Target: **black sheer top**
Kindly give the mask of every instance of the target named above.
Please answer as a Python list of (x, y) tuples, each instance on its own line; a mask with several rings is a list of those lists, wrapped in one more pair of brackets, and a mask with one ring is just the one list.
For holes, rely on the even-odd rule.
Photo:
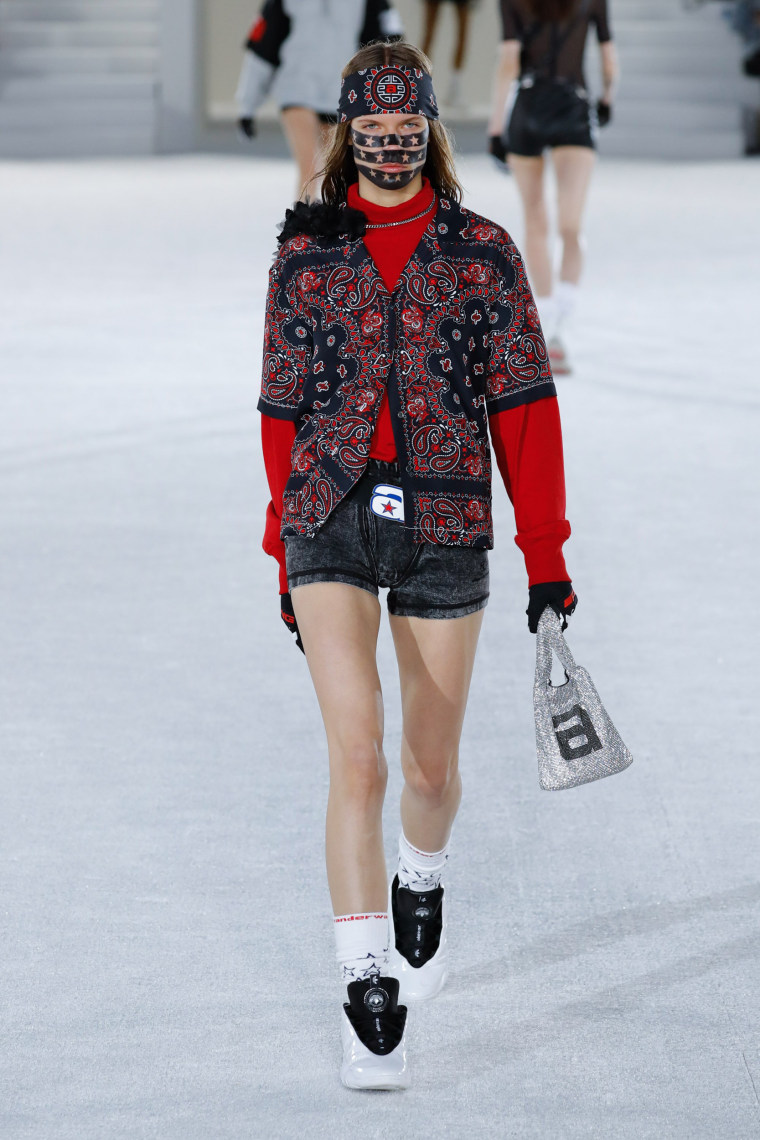
[(607, 0), (577, 0), (571, 15), (565, 21), (541, 23), (534, 18), (529, 0), (500, 0), (503, 40), (518, 40), (522, 43), (521, 62), (521, 77), (530, 74), (546, 78), (568, 80), (584, 87), (583, 60), (588, 30), (591, 24), (595, 25), (599, 43), (609, 42), (612, 38), (609, 24)]

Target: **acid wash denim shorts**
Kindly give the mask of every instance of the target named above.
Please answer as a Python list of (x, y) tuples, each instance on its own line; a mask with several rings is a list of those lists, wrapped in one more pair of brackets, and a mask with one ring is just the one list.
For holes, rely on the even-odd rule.
[(489, 598), (488, 551), (479, 549), (414, 542), (412, 530), (382, 513), (393, 509), (393, 494), (381, 501), (371, 493), (378, 485), (388, 486), (389, 493), (400, 484), (398, 464), (370, 460), (365, 474), (357, 485), (335, 509), (314, 538), (291, 536), (285, 538), (287, 574), (289, 589), (318, 582), (342, 582), (378, 595), (380, 587), (388, 589), (387, 605), (390, 615), (438, 620), (459, 618), (483, 609)]

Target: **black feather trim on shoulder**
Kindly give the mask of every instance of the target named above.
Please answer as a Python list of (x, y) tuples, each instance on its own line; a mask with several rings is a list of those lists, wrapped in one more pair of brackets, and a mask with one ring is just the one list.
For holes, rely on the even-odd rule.
[(331, 205), (313, 202), (310, 203), (299, 201), (294, 204), (294, 209), (288, 209), (277, 240), (280, 245), (295, 236), (303, 234), (314, 238), (321, 244), (332, 242), (339, 238), (355, 240), (364, 236), (366, 225), (366, 217), (362, 212), (344, 205)]

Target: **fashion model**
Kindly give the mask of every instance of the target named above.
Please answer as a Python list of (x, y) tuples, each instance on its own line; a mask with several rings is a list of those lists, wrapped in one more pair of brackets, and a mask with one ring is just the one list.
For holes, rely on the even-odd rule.
[[(567, 536), (560, 418), (546, 346), (520, 254), (503, 228), (463, 208), (447, 135), (441, 125), (427, 57), (411, 45), (380, 43), (359, 51), (343, 70), (338, 121), (323, 176), (320, 204), (299, 203), (288, 213), (269, 280), (261, 400), (264, 457), (271, 493), (263, 547), (280, 563), (281, 614), (305, 654), (324, 722), (331, 770), (325, 845), (338, 962), (344, 987), (342, 1081), (354, 1089), (397, 1089), (410, 1084), (405, 1034), (408, 1003), (433, 998), (445, 984), (447, 969), (447, 900), (442, 880), (461, 792), (458, 751), (475, 653), (489, 590), (488, 551), (492, 546), (490, 439), (517, 517), (517, 540), (528, 569), (530, 630), (547, 605), (568, 616), (576, 601), (561, 549)], [(376, 661), (381, 588), (387, 588), (389, 619), (398, 662), (403, 715), (401, 823), (397, 870), (388, 889), (381, 820), (387, 769), (383, 746), (383, 699)]]
[(388, 0), (266, 0), (250, 31), (245, 46), (244, 58), (236, 94), (239, 127), (245, 138), (254, 139), (256, 132), (255, 116), (262, 105), (271, 95), (278, 103), (283, 131), (298, 169), (297, 196), (301, 196), (307, 186), (313, 197), (318, 194), (319, 186), (315, 174), (322, 165), (330, 126), (335, 123), (335, 107), (339, 86), (339, 72), (344, 60), (361, 45), (380, 38), (391, 40), (401, 37), (402, 27), (397, 13)]
[[(594, 129), (610, 123), (618, 65), (608, 17), (607, 0), (501, 0), (502, 42), (495, 81), (492, 113), (489, 128), (491, 154), (508, 159), (522, 199), (525, 219), (525, 256), (547, 339), (554, 374), (571, 372), (563, 331), (575, 311), (583, 261), (581, 226), (595, 159)], [(557, 185), (557, 224), (562, 247), (558, 281), (555, 286), (545, 193), (545, 151), (551, 151)], [(594, 24), (601, 51), (603, 93), (593, 109), (582, 69), (588, 30)], [(516, 80), (519, 84), (503, 138), (504, 121), (510, 93)]]

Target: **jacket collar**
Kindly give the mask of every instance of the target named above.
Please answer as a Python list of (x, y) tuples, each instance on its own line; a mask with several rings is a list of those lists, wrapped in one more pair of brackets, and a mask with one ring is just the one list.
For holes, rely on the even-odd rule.
[[(443, 257), (458, 240), (460, 233), (467, 223), (462, 208), (456, 203), (448, 199), (439, 199), (431, 220), (423, 233), (420, 241), (400, 275), (395, 290), (389, 292), (361, 236), (342, 241), (336, 240), (332, 244), (343, 251), (343, 262), (355, 270), (378, 293), (391, 296), (403, 288), (413, 274), (415, 264), (421, 268)], [(432, 274), (433, 286), (441, 297), (447, 296), (451, 288), (447, 273), (440, 275)]]
[[(329, 255), (340, 254), (342, 264), (354, 270), (363, 281), (362, 292), (390, 296), (408, 286), (414, 275), (415, 264), (421, 269), (442, 258), (457, 244), (468, 223), (467, 212), (451, 199), (439, 198), (430, 222), (424, 231), (420, 242), (402, 271), (393, 293), (389, 292), (363, 240), (366, 221), (364, 214), (347, 206), (326, 206), (320, 203), (297, 203), (292, 211), (288, 210), (278, 241), (282, 243), (300, 234), (310, 237), (320, 250)], [(426, 274), (430, 286), (442, 300), (451, 293), (450, 273), (443, 264), (440, 273)]]

